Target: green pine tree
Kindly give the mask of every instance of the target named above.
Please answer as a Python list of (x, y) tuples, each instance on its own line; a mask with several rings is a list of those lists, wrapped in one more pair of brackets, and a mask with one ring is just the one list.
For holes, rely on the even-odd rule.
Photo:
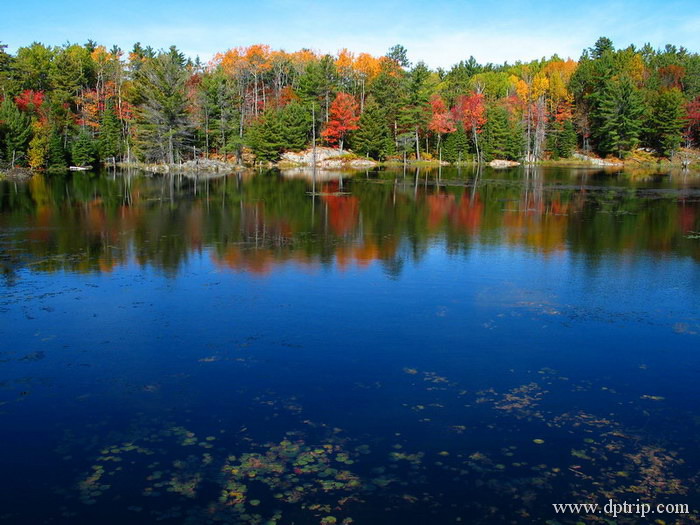
[(525, 131), (522, 122), (519, 121), (514, 123), (509, 120), (509, 128), (507, 140), (506, 155), (506, 159), (511, 160), (519, 160), (523, 158), (525, 147)]
[(681, 91), (677, 89), (669, 89), (661, 92), (656, 99), (652, 108), (650, 123), (650, 136), (653, 144), (662, 155), (671, 156), (677, 150), (681, 143), (683, 128), (685, 123), (684, 118), (685, 114), (684, 107), (686, 101)]
[(498, 105), (487, 108), (487, 121), (484, 127), (482, 142), (483, 148), (484, 160), (488, 162), (495, 159), (517, 160), (522, 157), (525, 143), (524, 132), (520, 123), (513, 123), (506, 108)]
[(278, 159), (281, 152), (284, 148), (285, 144), (284, 132), (280, 116), (280, 111), (275, 109), (267, 110), (259, 120), (250, 127), (247, 133), (245, 142), (254, 152), (258, 161), (274, 161)]
[(327, 122), (329, 113), (330, 105), (337, 87), (337, 72), (334, 59), (329, 55), (324, 55), (320, 61), (315, 61), (308, 64), (304, 72), (299, 79), (297, 92), (305, 104), (311, 104), (315, 103), (320, 104), (321, 111), (318, 112), (317, 117), (320, 122)]
[(444, 161), (451, 162), (458, 162), (467, 160), (469, 152), (469, 140), (464, 130), (462, 123), (459, 120), (456, 125), (456, 131), (448, 135), (443, 144), (442, 156)]
[(393, 143), (387, 127), (385, 114), (371, 95), (366, 98), (364, 110), (359, 121), (359, 129), (351, 136), (351, 145), (355, 152), (376, 159), (382, 159), (392, 152), (393, 147)]
[(556, 135), (557, 136), (556, 145), (552, 152), (559, 158), (567, 159), (573, 155), (578, 141), (574, 127), (574, 123), (570, 120), (565, 120), (564, 122), (559, 123)]
[(98, 151), (100, 160), (104, 161), (110, 158), (116, 158), (120, 156), (122, 152), (121, 135), (121, 126), (115, 112), (113, 103), (109, 101), (102, 116), (100, 131), (98, 142)]
[(593, 136), (597, 142), (599, 152), (605, 155), (614, 154), (619, 157), (636, 147), (642, 130), (642, 116), (644, 112), (643, 102), (640, 93), (627, 76), (620, 79), (608, 80), (603, 86), (602, 90), (593, 94), (594, 108), (591, 113), (594, 124), (592, 131)]
[(24, 164), (26, 160), (26, 153), (27, 147), (31, 134), (31, 121), (29, 117), (18, 108), (9, 96), (0, 105), (0, 136), (4, 145), (6, 161), (10, 163), (19, 164)]
[(291, 102), (279, 111), (277, 117), (280, 121), (282, 149), (287, 150), (298, 151), (303, 149), (309, 144), (312, 127), (312, 112), (310, 107), (299, 102)]
[(185, 58), (174, 46), (167, 52), (162, 52), (154, 58), (145, 59), (137, 73), (134, 82), (134, 91), (139, 96), (136, 124), (137, 145), (147, 160), (173, 164), (181, 158), (181, 152), (189, 142), (192, 136), (189, 118), (186, 85), (189, 75)]
[(72, 146), (71, 154), (73, 165), (78, 166), (90, 166), (96, 161), (96, 153), (95, 142), (85, 129), (82, 129)]
[(512, 144), (511, 143), (512, 139), (507, 110), (500, 106), (493, 106), (487, 109), (487, 121), (484, 127), (483, 138), (483, 152), (484, 160), (488, 162), (495, 159), (505, 159), (510, 157)]
[(67, 157), (62, 138), (55, 128), (51, 130), (49, 137), (48, 152), (48, 167), (49, 171), (63, 171), (67, 169)]
[(416, 158), (420, 161), (420, 132), (426, 128), (431, 116), (428, 93), (425, 88), (431, 72), (423, 62), (419, 62), (412, 70), (407, 78), (407, 88), (404, 103), (399, 112), (398, 117), (398, 125), (407, 133), (412, 132), (414, 135), (414, 142), (416, 149)]

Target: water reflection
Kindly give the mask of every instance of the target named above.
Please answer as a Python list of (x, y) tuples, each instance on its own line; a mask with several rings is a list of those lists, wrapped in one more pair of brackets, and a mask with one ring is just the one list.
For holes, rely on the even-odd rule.
[(341, 270), (378, 261), (398, 273), (407, 258), (419, 261), (433, 241), (444, 242), (449, 253), (468, 251), (472, 246), (516, 246), (551, 256), (568, 251), (585, 255), (592, 262), (601, 254), (649, 253), (654, 255), (675, 254), (700, 259), (700, 243), (692, 236), (699, 228), (700, 181), (693, 177), (644, 177), (587, 170), (527, 168), (507, 171), (450, 169), (378, 171), (347, 174), (298, 170), (212, 177), (176, 176), (140, 176), (117, 172), (100, 176), (81, 174), (63, 177), (34, 176), (27, 184), (4, 182), (0, 187), (0, 227), (2, 231), (3, 272), (10, 281), (18, 268), (28, 265), (39, 271), (109, 272), (116, 266), (133, 263), (152, 266), (172, 275), (194, 254), (205, 253), (218, 267), (266, 275), (279, 265), (291, 263), (312, 268), (331, 265)]

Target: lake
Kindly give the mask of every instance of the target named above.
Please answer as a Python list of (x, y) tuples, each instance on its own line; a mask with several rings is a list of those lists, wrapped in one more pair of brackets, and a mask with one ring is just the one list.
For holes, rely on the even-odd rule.
[(1, 522), (63, 524), (237, 523), (264, 524), (593, 523), (573, 513), (557, 514), (552, 504), (626, 502), (688, 504), (691, 514), (595, 516), (613, 523), (700, 522), (700, 175), (610, 172), (580, 168), (456, 169), (371, 170), (350, 174), (275, 171), (203, 177), (112, 172), (33, 177), (28, 183), (0, 182), (1, 341), (0, 346)]

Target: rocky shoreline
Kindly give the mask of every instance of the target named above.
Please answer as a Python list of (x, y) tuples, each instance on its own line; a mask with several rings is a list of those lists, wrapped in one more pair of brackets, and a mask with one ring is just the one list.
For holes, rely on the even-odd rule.
[[(318, 147), (297, 152), (285, 152), (278, 162), (254, 166), (249, 162), (242, 164), (238, 162), (215, 159), (195, 159), (173, 165), (135, 162), (123, 162), (115, 164), (117, 168), (163, 174), (171, 173), (200, 174), (222, 174), (246, 172), (258, 167), (305, 172), (315, 166), (318, 170), (329, 171), (347, 171), (372, 169), (378, 167), (395, 167), (405, 165), (402, 160), (390, 159), (382, 162), (359, 156), (351, 151), (325, 147)], [(530, 166), (553, 166), (590, 168), (645, 169), (689, 169), (693, 171), (700, 171), (700, 153), (694, 150), (683, 150), (673, 161), (668, 159), (658, 159), (638, 151), (637, 155), (625, 160), (610, 158), (604, 159), (581, 153), (574, 153), (571, 158), (523, 163), (504, 159), (496, 159), (483, 164), (494, 169), (507, 169), (523, 165)], [(27, 168), (15, 168), (0, 172), (0, 180), (27, 181), (34, 173)], [(432, 168), (452, 165), (438, 160), (407, 160), (408, 166)], [(476, 165), (472, 162), (463, 162), (454, 166)]]

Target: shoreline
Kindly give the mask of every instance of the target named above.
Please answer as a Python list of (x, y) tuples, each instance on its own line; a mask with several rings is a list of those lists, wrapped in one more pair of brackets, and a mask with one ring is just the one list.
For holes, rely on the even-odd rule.
[[(608, 161), (604, 159), (595, 159), (603, 162), (596, 162), (587, 159), (575, 158), (516, 163), (493, 166), (489, 163), (463, 162), (449, 163), (437, 160), (407, 160), (406, 163), (394, 160), (376, 161), (353, 156), (347, 162), (317, 163), (317, 170), (327, 172), (359, 172), (381, 168), (398, 169), (405, 167), (413, 169), (424, 168), (433, 170), (443, 168), (490, 168), (496, 170), (519, 168), (570, 168), (591, 169), (605, 171), (648, 171), (660, 173), (667, 171), (675, 171), (700, 174), (700, 162), (687, 163), (673, 162), (667, 159), (652, 161), (629, 160), (623, 161)], [(250, 166), (235, 163), (202, 159), (198, 162), (190, 161), (175, 165), (134, 162), (124, 162), (101, 165), (106, 169), (134, 170), (157, 174), (179, 173), (206, 174), (244, 173), (263, 169), (298, 170), (304, 171), (313, 169), (313, 164), (284, 161)], [(15, 168), (0, 171), (0, 180), (23, 182), (29, 179), (36, 173), (27, 168)]]

